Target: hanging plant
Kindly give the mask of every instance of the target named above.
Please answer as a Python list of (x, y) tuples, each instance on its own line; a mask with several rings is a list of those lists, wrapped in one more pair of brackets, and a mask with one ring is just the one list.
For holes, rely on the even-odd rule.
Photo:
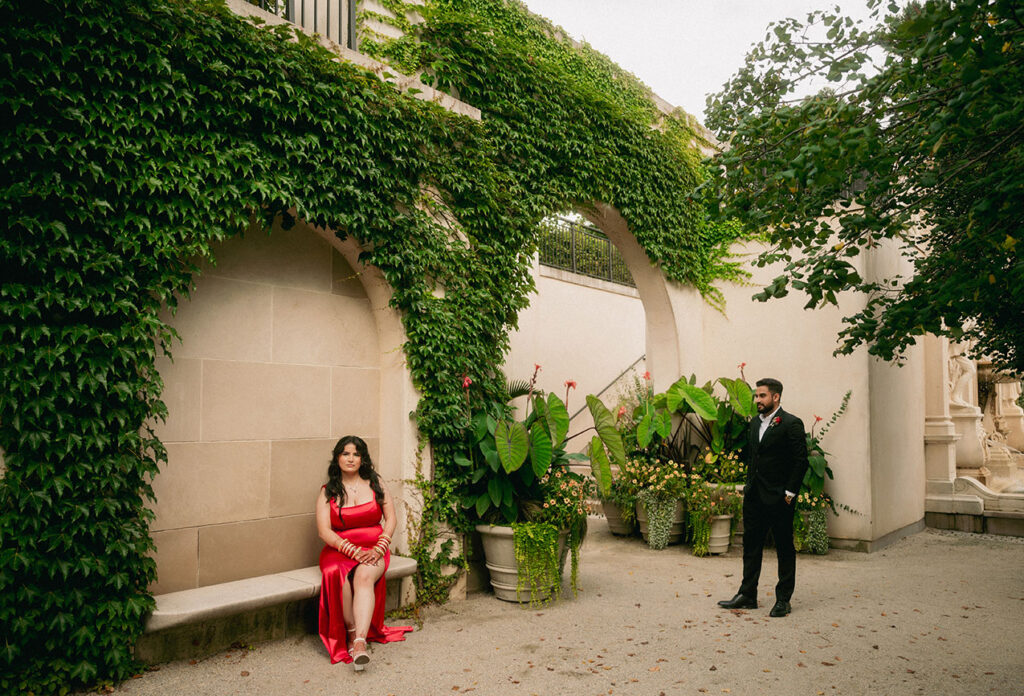
[(668, 545), (674, 520), (677, 503), (677, 499), (666, 499), (659, 497), (652, 489), (643, 489), (637, 495), (638, 503), (643, 506), (646, 515), (648, 519), (648, 544), (650, 548), (657, 550), (663, 549)]
[(711, 521), (707, 516), (699, 512), (695, 512), (691, 511), (688, 516), (688, 520), (691, 533), (691, 551), (694, 556), (703, 557), (709, 555), (709, 547), (711, 527)]
[[(531, 606), (538, 606), (558, 598), (561, 593), (561, 556), (559, 548), (560, 531), (554, 524), (539, 522), (513, 524), (514, 551), (518, 569), (517, 598), (525, 592), (529, 592), (529, 602)], [(575, 559), (574, 555), (573, 572), (573, 590), (575, 594)]]

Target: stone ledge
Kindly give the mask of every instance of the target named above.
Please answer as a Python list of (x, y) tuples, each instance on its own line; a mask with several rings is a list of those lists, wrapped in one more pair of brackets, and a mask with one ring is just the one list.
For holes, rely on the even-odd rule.
[(932, 513), (957, 514), (980, 515), (985, 511), (985, 503), (979, 496), (962, 493), (953, 493), (951, 494), (927, 494), (925, 498), (925, 511)]
[[(198, 623), (315, 597), (320, 592), (321, 574), (318, 565), (285, 572), (159, 595), (155, 597), (156, 607), (146, 621), (145, 632), (150, 633), (180, 626)], [(392, 555), (385, 577), (389, 581), (411, 576), (417, 569), (416, 561), (407, 557)]]

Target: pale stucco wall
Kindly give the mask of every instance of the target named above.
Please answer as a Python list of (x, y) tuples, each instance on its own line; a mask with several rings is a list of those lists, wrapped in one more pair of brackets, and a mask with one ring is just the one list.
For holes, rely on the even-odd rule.
[[(843, 317), (860, 310), (864, 301), (860, 296), (841, 297), (841, 306), (804, 311), (805, 298), (797, 293), (765, 303), (753, 301), (751, 296), (779, 272), (778, 268), (747, 268), (753, 273), (752, 286), (722, 286), (728, 303), (725, 316), (705, 306), (703, 317), (704, 342), (703, 373), (709, 377), (738, 376), (738, 364), (746, 362), (745, 374), (750, 383), (771, 375), (784, 383), (783, 408), (801, 417), (809, 429), (816, 414), (828, 420), (849, 388), (853, 391), (848, 409), (823, 440), (835, 478), (825, 488), (839, 501), (860, 513), (842, 512), (829, 520), (830, 536), (843, 540), (871, 542), (918, 522), (923, 519), (924, 477), (924, 402), (923, 357), (917, 349), (911, 350), (902, 368), (871, 358), (863, 347), (848, 356), (833, 357)], [(871, 259), (858, 260), (862, 271), (881, 276), (897, 270), (884, 250)], [(751, 256), (760, 250), (755, 244), (736, 249)]]
[(156, 518), (152, 526), (159, 577), (152, 591), (160, 593), (314, 565), (322, 543), (317, 538), (313, 510), (314, 497), (326, 477), (327, 463), (336, 438), (349, 433), (364, 437), (379, 465), (381, 353), (375, 317), (363, 287), (345, 259), (322, 237), (302, 225), (287, 231), (275, 228), (270, 235), (256, 229), (219, 245), (215, 252), (216, 266), (204, 266), (191, 296), (170, 320), (183, 340), (172, 349), (173, 359), (159, 359), (169, 417), (156, 431), (167, 447), (168, 461), (154, 481)]
[[(585, 406), (585, 396), (602, 391), (645, 353), (645, 318), (643, 305), (635, 289), (541, 266), (535, 263), (533, 271), (538, 292), (531, 297), (530, 306), (519, 314), (519, 329), (510, 335), (510, 350), (503, 369), (510, 380), (528, 380), (536, 363), (542, 366), (538, 379), (538, 388), (566, 397), (565, 380), (575, 380), (578, 387), (569, 394), (569, 411), (571, 415)], [(587, 410), (573, 421), (570, 435), (593, 424)], [(619, 392), (614, 386), (600, 397), (608, 406), (613, 405)], [(588, 444), (590, 437), (580, 437), (575, 450)], [(635, 369), (641, 375), (645, 369), (642, 360)]]

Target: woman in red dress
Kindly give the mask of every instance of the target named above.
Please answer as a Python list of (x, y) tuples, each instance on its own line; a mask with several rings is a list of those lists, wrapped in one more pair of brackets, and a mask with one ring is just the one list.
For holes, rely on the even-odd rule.
[(357, 436), (345, 436), (335, 445), (328, 471), (328, 482), (317, 496), (316, 515), (319, 536), (326, 545), (319, 557), (322, 579), (319, 609), (319, 633), (333, 663), (341, 662), (352, 663), (358, 672), (370, 661), (366, 641), (385, 642), (404, 640), (404, 633), (413, 630), (411, 626), (387, 627), (383, 624), (385, 600), (385, 572), (390, 561), (390, 542), (397, 523), (393, 501), (374, 468), (365, 442)]

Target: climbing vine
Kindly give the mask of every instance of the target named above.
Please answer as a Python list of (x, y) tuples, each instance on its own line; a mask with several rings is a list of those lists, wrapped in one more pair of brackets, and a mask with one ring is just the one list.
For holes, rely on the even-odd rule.
[(437, 487), (426, 512), (459, 528), (465, 524), (454, 501), (465, 480), (448, 454), (461, 442), (466, 416), (462, 377), (472, 377), (471, 399), (496, 397), (509, 333), (533, 286), (530, 271), (539, 220), (556, 211), (600, 200), (616, 207), (653, 260), (673, 279), (691, 283), (715, 303), (714, 280), (737, 276), (723, 248), (733, 232), (704, 226), (702, 205), (687, 195), (701, 177), (687, 119), (655, 112), (640, 84), (590, 48), (574, 49), (545, 23), (501, 2), (432, 2), (415, 47), (403, 56), (429, 71), (424, 78), (484, 110), (479, 122), (404, 95), (356, 65), (343, 63), (299, 33), (245, 21), (212, 0), (8, 0), (0, 27), (0, 121), (0, 206), (6, 226), (0, 242), (0, 441), (5, 467), (0, 487), (0, 691), (43, 693), (125, 678), (136, 669), (131, 649), (153, 604), (147, 589), (156, 574), (149, 534), (151, 483), (166, 455), (151, 426), (166, 414), (155, 358), (174, 352), (175, 335), (160, 313), (188, 294), (201, 261), (212, 260), (213, 243), (239, 233), (253, 219), (289, 227), (297, 217), (356, 239), (390, 285), (408, 337), (404, 354), (422, 398), (415, 415), (420, 433), (433, 449)]

